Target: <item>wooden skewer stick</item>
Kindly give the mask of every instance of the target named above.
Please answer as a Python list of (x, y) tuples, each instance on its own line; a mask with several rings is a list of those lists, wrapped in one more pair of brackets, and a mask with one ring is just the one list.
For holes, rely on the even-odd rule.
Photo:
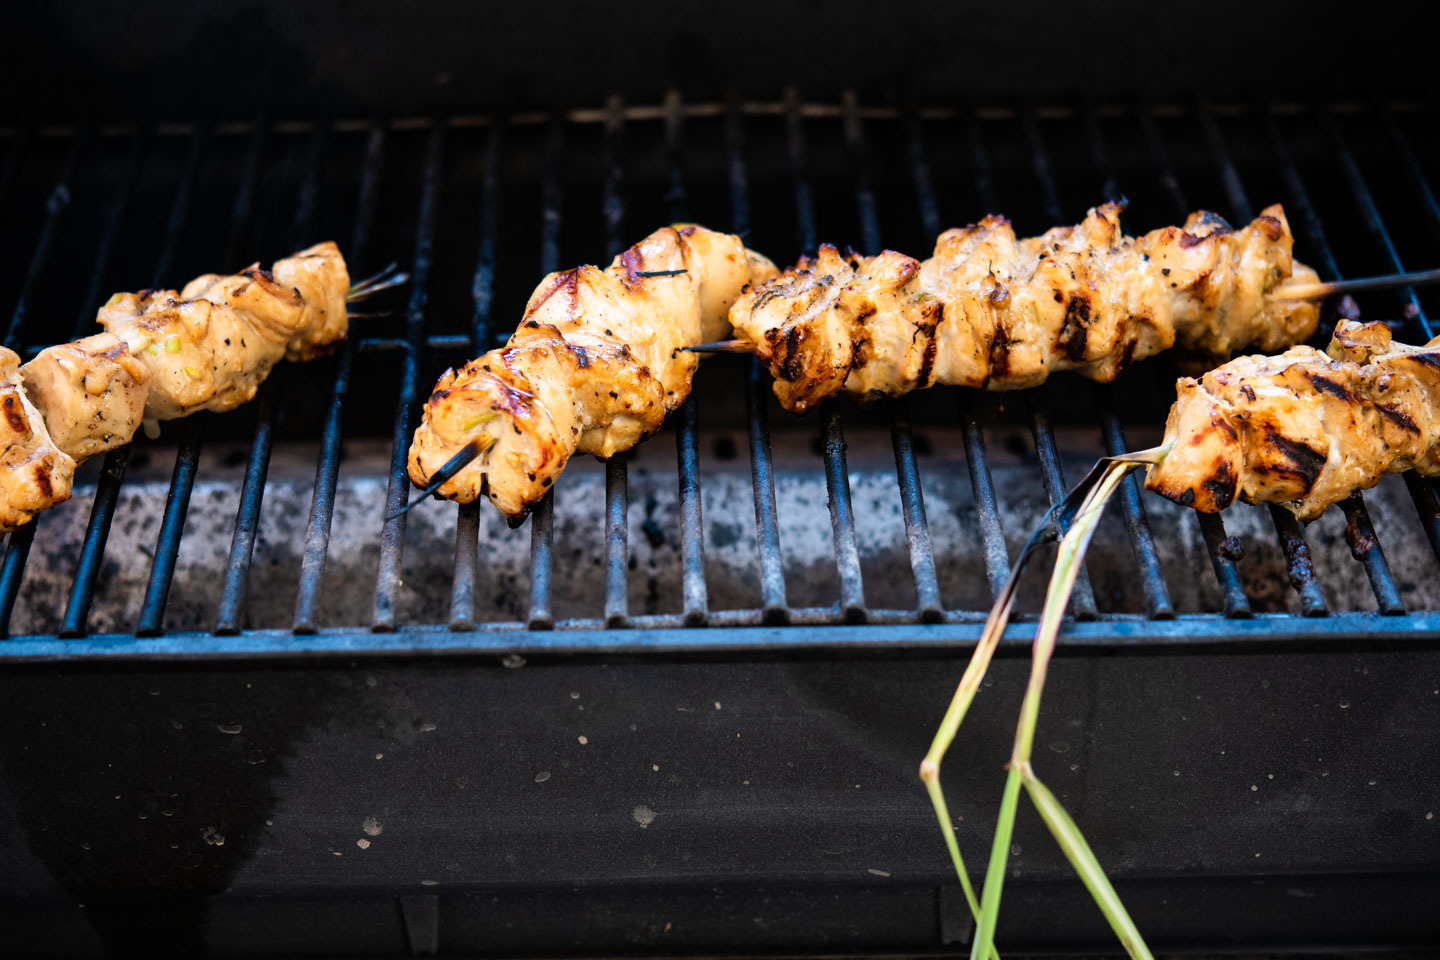
[(717, 353), (752, 354), (756, 351), (754, 343), (748, 340), (740, 339), (733, 339), (688, 346), (681, 349), (695, 353)]
[(496, 442), (492, 434), (481, 434), (467, 443), (431, 477), (431, 482), (413, 499), (403, 508), (384, 518), (387, 523), (409, 512), (434, 493), (442, 486), (459, 473)]
[[(1440, 283), (1440, 269), (1401, 273), (1359, 279), (1282, 286), (1275, 289), (1268, 296), (1275, 299), (1288, 300), (1316, 300), (1337, 294)], [(695, 345), (683, 348), (689, 352), (705, 354), (729, 353), (734, 354), (753, 354), (756, 348), (750, 340), (733, 339)]]
[(353, 302), (365, 299), (382, 290), (401, 285), (407, 282), (409, 278), (408, 274), (398, 270), (397, 264), (393, 262), (376, 274), (356, 282), (351, 287), (347, 295), (347, 301)]
[(1440, 269), (1394, 274), (1375, 277), (1305, 284), (1283, 285), (1272, 291), (1268, 296), (1275, 299), (1294, 300), (1306, 300), (1321, 299), (1336, 294), (1440, 283)]

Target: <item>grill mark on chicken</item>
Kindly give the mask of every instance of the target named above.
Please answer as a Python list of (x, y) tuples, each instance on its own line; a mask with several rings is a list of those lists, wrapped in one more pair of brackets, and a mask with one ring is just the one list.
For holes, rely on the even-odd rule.
[(1325, 454), (1301, 442), (1293, 440), (1276, 430), (1266, 429), (1264, 433), (1265, 442), (1279, 452), (1288, 464), (1262, 461), (1253, 465), (1252, 469), (1261, 472), (1270, 472), (1295, 477), (1306, 493), (1313, 487), (1328, 459)]
[(1063, 323), (1056, 345), (1063, 350), (1072, 362), (1077, 363), (1084, 359), (1090, 318), (1090, 300), (1083, 295), (1078, 294), (1071, 297), (1067, 305)]
[(1354, 403), (1354, 398), (1344, 386), (1332, 379), (1318, 374), (1308, 373), (1305, 375), (1318, 391), (1331, 395), (1346, 403)]
[(27, 417), (21, 406), (18, 391), (12, 390), (6, 394), (0, 403), (3, 407), (4, 417), (7, 425), (11, 431), (21, 436), (27, 436), (31, 433)]
[(1227, 507), (1235, 500), (1238, 479), (1234, 474), (1227, 462), (1221, 461), (1212, 475), (1204, 481), (1204, 486), (1220, 509)]
[(1375, 403), (1374, 407), (1384, 418), (1407, 432), (1419, 436), (1420, 428), (1412, 418), (1403, 412), (1393, 407), (1383, 404)]

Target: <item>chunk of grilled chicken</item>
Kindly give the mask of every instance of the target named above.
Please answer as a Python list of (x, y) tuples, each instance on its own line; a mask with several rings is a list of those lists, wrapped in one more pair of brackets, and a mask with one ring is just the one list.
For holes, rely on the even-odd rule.
[(0, 347), (0, 411), (3, 415), (0, 431), (3, 452), (0, 456), (0, 531), (10, 532), (29, 522), (37, 513), (69, 499), (75, 461), (55, 446), (40, 413), (27, 397), (21, 381), (19, 356), (7, 348)]
[(45, 413), (45, 422), (56, 446), (78, 462), (129, 442), (144, 417), (150, 377), (148, 368), (130, 352), (126, 342), (107, 332), (48, 348), (21, 368), (25, 391), (31, 401)]
[(1197, 379), (1183, 378), (1166, 424), (1165, 441), (1172, 449), (1147, 473), (1146, 488), (1203, 512), (1219, 512), (1235, 501), (1283, 503), (1302, 520), (1314, 520), (1329, 506), (1377, 483), (1381, 475), (1414, 469), (1425, 476), (1440, 476), (1440, 337), (1421, 348), (1395, 343), (1385, 324), (1342, 321), (1325, 353), (1303, 345), (1276, 356), (1246, 356), (1235, 359)]
[(842, 391), (862, 396), (895, 395), (939, 383), (1000, 390), (1034, 387), (1054, 372), (1071, 369), (1100, 382), (1113, 380), (1128, 364), (1174, 346), (1217, 358), (1249, 346), (1272, 351), (1304, 339), (1315, 329), (1319, 309), (1311, 302), (1268, 299), (1267, 293), (1286, 280), (1318, 280), (1312, 269), (1292, 261), (1293, 239), (1281, 206), (1271, 206), (1249, 225), (1236, 231), (1212, 213), (1192, 213), (1183, 228), (1169, 227), (1133, 239), (1124, 235), (1119, 226), (1120, 204), (1094, 208), (1080, 225), (1054, 228), (1038, 238), (1017, 239), (1009, 222), (998, 215), (940, 235), (932, 257), (923, 262), (888, 249), (877, 256), (845, 255), (827, 245), (769, 283), (750, 289), (730, 310), (734, 330), (751, 340), (775, 379), (774, 390), (782, 405), (797, 414)]
[[(738, 237), (686, 225), (662, 228), (616, 257), (609, 267), (584, 266), (547, 276), (532, 294), (519, 328), (504, 348), (488, 352), (457, 370), (446, 370), (433, 389), (409, 452), (409, 476), (420, 487), (470, 441), (483, 437), (485, 452), (437, 491), (442, 497), (468, 503), (485, 496), (506, 516), (518, 518), (545, 495), (575, 452), (590, 453), (603, 459), (630, 448), (659, 428), (665, 415), (687, 399), (698, 357), (680, 348), (727, 334), (726, 313), (744, 288), (774, 276), (774, 264), (746, 248)], [(686, 271), (672, 276), (641, 276), (657, 271)]]

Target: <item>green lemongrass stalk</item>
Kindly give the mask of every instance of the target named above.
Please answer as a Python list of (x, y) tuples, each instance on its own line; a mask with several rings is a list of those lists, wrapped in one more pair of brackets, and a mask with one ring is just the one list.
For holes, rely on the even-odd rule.
[[(920, 768), (920, 775), (934, 808), (950, 858), (972, 914), (978, 925), (981, 915), (981, 909), (961, 853), (940, 782), (940, 766), (978, 690), (1009, 620), (1020, 578), (1030, 557), (1044, 543), (1052, 518), (1062, 518), (1067, 506), (1079, 492), (1103, 476), (1103, 464), (1124, 461), (1138, 464), (1154, 462), (1164, 456), (1165, 450), (1157, 449), (1122, 455), (1102, 462), (1064, 501), (1052, 508), (1025, 546), (1012, 568), (1009, 578), (998, 595), (976, 648)], [(990, 953), (992, 960), (999, 960), (992, 945)]]
[(1035, 778), (1031, 764), (1034, 736), (1045, 679), (1066, 608), (1086, 551), (1106, 505), (1129, 470), (1164, 456), (1164, 449), (1147, 460), (1135, 455), (1108, 463), (1098, 483), (1087, 494), (1060, 545), (1035, 641), (1031, 674), (1021, 712), (981, 900), (981, 913), (972, 950), (972, 960), (986, 957), (991, 953), (1021, 787), (1026, 786), (1037, 808), (1133, 959), (1152, 960), (1151, 955), (1075, 824), (1062, 810), (1053, 795)]

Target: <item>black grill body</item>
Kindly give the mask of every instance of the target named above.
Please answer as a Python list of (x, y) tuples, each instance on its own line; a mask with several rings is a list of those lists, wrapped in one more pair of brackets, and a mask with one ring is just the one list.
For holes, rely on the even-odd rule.
[[(576, 12), (543, 82), (511, 42), (479, 70), (437, 24), (465, 25), (484, 45), (537, 28), (425, 5), (408, 25), (377, 5), (319, 6), (307, 30), (276, 4), (222, 24), (184, 4), (148, 8), (183, 36), (224, 35), (261, 60), (242, 107), (230, 72), (190, 85), (166, 80), (163, 50), (123, 63), (99, 41), (110, 8), (95, 4), (96, 20), (30, 11), (91, 64), (55, 78), (46, 109), (17, 108), (0, 141), (0, 270), (6, 342), (25, 354), (86, 331), (107, 293), (242, 265), (324, 237), (339, 240), (358, 275), (397, 260), (413, 280), (331, 360), (278, 370), (255, 403), (225, 416), (193, 417), (86, 468), (73, 539), (52, 516), (9, 536), (0, 569), (0, 851), (0, 925), (24, 953), (448, 954), (925, 953), (964, 949), (971, 927), (915, 771), (1024, 528), (1014, 517), (1016, 463), (1043, 506), (1101, 452), (1148, 445), (1174, 393), (1167, 360), (1139, 365), (1111, 388), (1061, 376), (1042, 390), (1002, 398), (948, 390), (794, 419), (773, 407), (762, 372), (736, 357), (707, 360), (692, 399), (636, 457), (575, 468), (557, 488), (596, 495), (584, 527), (547, 500), (521, 529), (497, 534), (480, 509), (428, 504), (432, 525), (380, 519), (408, 496), (402, 459), (422, 401), (439, 371), (502, 341), (542, 273), (606, 257), (660, 223), (689, 219), (735, 230), (781, 262), (820, 242), (924, 252), (942, 227), (1003, 210), (1024, 234), (1078, 219), (1089, 204), (1126, 196), (1137, 232), (1205, 206), (1241, 222), (1263, 202), (1285, 202), (1301, 257), (1328, 278), (1432, 267), (1440, 233), (1433, 109), (1399, 66), (1385, 89), (1355, 91), (1310, 76), (1257, 98), (1241, 83), (1243, 58), (1220, 49), (1204, 98), (1191, 78), (1157, 70), (1150, 85), (1103, 57), (1085, 98), (1057, 80), (1044, 43), (989, 96), (893, 51), (849, 79), (818, 55), (811, 71), (669, 24), (654, 28), (663, 70), (591, 63), (594, 48), (634, 42)], [(1422, 949), (1440, 942), (1440, 775), (1440, 616), (1426, 603), (1440, 546), (1440, 505), (1428, 480), (1393, 483), (1405, 513), (1356, 497), (1308, 531), (1279, 509), (1196, 520), (1128, 487), (1077, 591), (1041, 716), (1045, 776), (1081, 825), (1152, 945), (1168, 951)], [(1021, 816), (998, 941), (1022, 952), (1113, 952), (1107, 928), (1037, 820)], [(964, 851), (983, 864), (1035, 622), (1019, 617), (945, 771)], [(361, 541), (362, 602), (339, 607), (333, 523), (351, 469), (371, 472), (376, 513)], [(192, 498), (222, 449), (235, 489), (220, 525), (230, 545), (218, 577), (188, 579), (185, 547), (213, 508)], [(816, 580), (796, 562), (792, 478), (808, 475), (823, 494), (828, 555)], [(306, 460), (305, 506), (285, 515), (296, 551), (276, 568), (264, 533), (279, 504), (271, 456)], [(1410, 290), (1362, 297), (1354, 306), (1418, 343), (1433, 336), (1434, 295)], [(753, 565), (735, 588), (718, 583), (714, 556), (734, 527), (753, 545)], [(742, 516), (705, 513), (732, 462), (750, 496)], [(1179, 524), (1196, 525), (1202, 587), (1188, 591), (1176, 561)], [(880, 464), (893, 480), (884, 506), (853, 495), (851, 478)], [(168, 477), (164, 506), (137, 520), (126, 488)], [(152, 547), (140, 561), (116, 556), (112, 538), (143, 519)], [(897, 533), (898, 552), (876, 557), (865, 545), (877, 509)], [(497, 535), (530, 546), (520, 567), (495, 577)], [(375, 47), (436, 69), (359, 69)], [(976, 73), (999, 73), (998, 53), (976, 44)], [(661, 522), (647, 493), (662, 485), (676, 506)], [(1331, 546), (1354, 557), (1338, 568), (1315, 562)], [(631, 569), (646, 540), (662, 568)], [(44, 77), (43, 49), (14, 62)], [(838, 32), (831, 49), (850, 50), (863, 31)], [(261, 57), (278, 26), (292, 39)], [(692, 49), (706, 79), (685, 80)], [(1004, 31), (1010, 12), (976, 29)]]

